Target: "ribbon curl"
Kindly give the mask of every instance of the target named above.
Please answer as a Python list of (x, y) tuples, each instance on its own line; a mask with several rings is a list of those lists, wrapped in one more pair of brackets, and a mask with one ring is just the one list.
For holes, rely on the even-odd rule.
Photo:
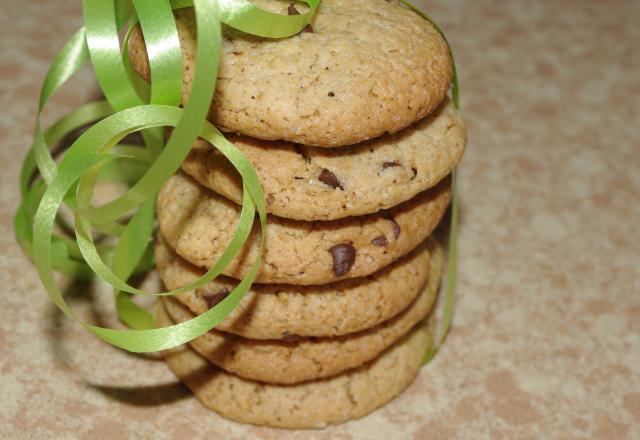
[[(310, 11), (302, 16), (288, 17), (263, 11), (245, 1), (233, 1), (193, 0), (198, 28), (195, 75), (191, 95), (184, 109), (177, 108), (182, 84), (182, 62), (172, 8), (188, 6), (185, 2), (175, 5), (167, 1), (83, 0), (85, 26), (76, 32), (57, 55), (45, 78), (41, 93), (33, 144), (23, 164), (20, 186), (23, 199), (14, 221), (18, 241), (33, 260), (49, 296), (65, 314), (105, 341), (132, 352), (152, 352), (174, 347), (204, 334), (220, 322), (237, 306), (255, 278), (261, 262), (259, 256), (247, 274), (227, 298), (211, 310), (184, 324), (152, 329), (152, 316), (129, 299), (129, 294), (148, 294), (126, 283), (131, 274), (151, 268), (151, 237), (154, 221), (154, 201), (158, 189), (179, 167), (197, 136), (206, 139), (231, 162), (243, 179), (244, 194), (241, 215), (234, 236), (219, 261), (201, 279), (182, 289), (155, 295), (174, 295), (202, 286), (217, 276), (240, 251), (250, 232), (257, 210), (262, 233), (261, 251), (266, 227), (266, 212), (263, 193), (252, 165), (206, 118), (215, 88), (221, 41), (221, 23), (240, 27), (245, 32), (273, 38), (283, 38), (299, 32), (310, 22), (319, 0), (307, 0)], [(135, 330), (120, 330), (98, 327), (81, 321), (67, 305), (54, 279), (54, 270), (75, 278), (88, 279), (96, 275), (116, 288), (119, 318)], [(51, 96), (90, 59), (106, 100), (87, 104), (59, 120), (45, 132), (41, 131), (40, 114)], [(139, 22), (151, 49), (149, 55), (153, 78), (150, 93), (146, 93), (144, 85), (135, 82), (118, 34), (128, 21), (131, 27)], [(102, 206), (91, 206), (95, 184), (106, 177), (132, 184), (126, 193)], [(92, 121), (99, 121), (83, 133), (69, 148), (57, 166), (51, 154), (52, 147), (67, 134)], [(53, 232), (62, 205), (72, 210), (75, 222), (75, 240)], [(143, 130), (145, 148), (118, 144), (128, 133)], [(97, 230), (119, 239), (114, 246), (96, 245), (93, 238)], [(162, 146), (162, 129), (165, 125), (175, 127), (166, 145)], [(136, 163), (133, 169), (121, 165)]]

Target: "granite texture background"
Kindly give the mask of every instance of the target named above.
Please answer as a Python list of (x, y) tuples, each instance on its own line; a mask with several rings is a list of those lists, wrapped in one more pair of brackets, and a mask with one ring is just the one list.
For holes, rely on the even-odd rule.
[[(0, 250), (0, 280), (3, 312), (0, 321), (0, 438), (201, 438), (316, 439), (563, 438), (640, 439), (640, 117), (640, 25), (640, 1), (420, 1), (447, 33), (456, 53), (461, 78), (463, 107), (470, 134), (469, 148), (460, 172), (461, 202), (460, 277), (456, 319), (450, 337), (434, 362), (427, 366), (403, 396), (366, 418), (320, 432), (289, 432), (237, 425), (203, 409), (156, 358), (127, 354), (98, 341), (60, 314), (46, 296), (35, 271), (14, 241), (11, 222), (18, 199), (18, 165), (31, 141), (39, 86), (54, 53), (82, 22), (80, 0), (3, 1), (0, 17), (0, 139)], [(87, 69), (57, 96), (45, 120), (100, 94)], [(71, 298), (82, 314), (100, 322), (111, 322), (107, 294)]]

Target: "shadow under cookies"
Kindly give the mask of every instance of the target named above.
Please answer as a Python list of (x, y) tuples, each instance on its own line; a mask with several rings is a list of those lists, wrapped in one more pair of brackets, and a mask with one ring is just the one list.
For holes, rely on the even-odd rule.
[[(101, 384), (87, 376), (64, 342), (65, 339), (72, 338), (71, 332), (87, 332), (63, 313), (56, 305), (50, 304), (43, 319), (43, 330), (45, 334), (53, 363), (67, 375), (71, 375), (83, 382), (91, 390), (97, 391), (109, 399), (135, 406), (151, 407), (170, 403), (190, 397), (191, 393), (179, 381), (150, 385), (114, 386)], [(96, 302), (97, 291), (95, 282), (70, 282), (64, 290), (64, 297), (71, 308), (78, 311), (80, 316), (96, 325), (103, 326), (114, 319), (106, 314)], [(128, 357), (138, 358), (145, 361), (162, 361), (161, 357), (154, 353), (133, 353), (121, 350)], [(79, 346), (77, 350), (90, 350), (85, 346)], [(107, 349), (101, 355), (110, 356)], [(113, 346), (106, 348), (116, 350)], [(99, 370), (100, 365), (94, 367)]]

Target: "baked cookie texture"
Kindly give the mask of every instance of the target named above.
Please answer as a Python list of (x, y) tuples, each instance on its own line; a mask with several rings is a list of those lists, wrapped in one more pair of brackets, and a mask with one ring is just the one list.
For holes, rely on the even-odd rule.
[[(445, 41), (430, 23), (394, 0), (323, 0), (311, 26), (292, 38), (274, 40), (252, 37), (225, 27), (217, 87), (208, 117), (252, 163), (265, 192), (269, 226), (257, 281), (231, 315), (211, 331), (185, 345), (162, 353), (170, 367), (204, 405), (236, 421), (283, 428), (316, 428), (361, 417), (397, 396), (415, 378), (432, 335), (431, 319), (426, 320), (435, 302), (443, 265), (442, 249), (430, 235), (444, 214), (451, 197), (451, 173), (465, 152), (467, 135), (465, 125), (446, 94), (451, 83), (452, 61)], [(179, 171), (159, 190), (157, 208), (159, 232), (156, 244), (156, 262), (161, 279), (171, 291), (193, 282), (218, 260), (233, 236), (239, 217), (243, 189), (238, 175), (222, 155), (203, 140), (198, 140)], [(207, 311), (225, 298), (247, 272), (259, 254), (260, 230), (256, 223), (242, 251), (219, 278), (194, 291), (162, 299), (155, 315), (160, 326), (183, 322)], [(195, 66), (196, 32), (192, 7), (175, 11), (185, 70), (182, 103), (188, 99)], [(129, 40), (129, 55), (135, 70), (146, 80), (151, 78), (143, 36), (138, 27)], [(294, 14), (305, 6), (282, 1), (255, 0), (256, 5), (274, 12)]]
[[(268, 212), (281, 217), (307, 221), (328, 220), (368, 214), (395, 206), (434, 186), (451, 172), (463, 155), (466, 143), (466, 127), (450, 100), (446, 100), (434, 113), (400, 132), (339, 149), (321, 149), (280, 141), (263, 141), (243, 136), (228, 137), (252, 163), (264, 190)], [(181, 166), (183, 170), (201, 184), (241, 205), (242, 199), (242, 186), (240, 176), (222, 154), (201, 138)]]
[[(360, 332), (332, 338), (300, 338), (296, 340), (291, 336), (284, 340), (257, 341), (214, 330), (190, 342), (191, 347), (214, 364), (229, 372), (245, 378), (269, 383), (290, 384), (333, 376), (346, 370), (358, 367), (374, 358), (405, 335), (413, 326), (427, 316), (435, 301), (442, 271), (442, 253), (438, 247), (431, 264), (430, 280), (416, 300), (397, 316), (373, 328)], [(166, 312), (174, 322), (181, 323), (193, 318), (194, 314), (178, 302), (169, 298), (164, 298), (163, 303)]]
[[(262, 284), (254, 284), (237, 307), (216, 329), (253, 339), (293, 339), (302, 336), (338, 336), (356, 332), (373, 327), (398, 314), (412, 302), (425, 286), (429, 277), (431, 255), (438, 251), (433, 240), (429, 240), (404, 257), (391, 265), (367, 277), (350, 279), (322, 286), (306, 286)], [(155, 249), (155, 256), (158, 273), (167, 289), (174, 290), (189, 285), (204, 274), (204, 270), (189, 263), (180, 257), (158, 236)], [(220, 277), (200, 288), (173, 297), (197, 315), (203, 313), (223, 299), (237, 285), (237, 281), (226, 277)]]
[[(374, 214), (326, 222), (301, 222), (270, 216), (262, 264), (255, 281), (261, 283), (280, 283), (306, 285), (330, 283), (343, 279), (369, 275), (407, 254), (428, 237), (437, 225), (445, 211), (451, 196), (450, 179), (445, 179), (436, 186), (389, 210)], [(182, 257), (196, 266), (211, 267), (217, 260), (232, 236), (239, 217), (239, 206), (201, 186), (182, 173), (177, 173), (163, 186), (158, 195), (157, 215), (161, 233), (173, 249)], [(223, 273), (235, 278), (242, 278), (254, 262), (259, 250), (259, 228), (255, 226), (240, 256), (235, 258)]]
[[(202, 404), (227, 418), (244, 423), (291, 429), (319, 428), (361, 417), (390, 401), (404, 390), (413, 380), (419, 371), (427, 347), (431, 344), (433, 330), (429, 320), (424, 321), (392, 347), (374, 360), (358, 368), (330, 378), (289, 385), (268, 384), (241, 378), (216, 367), (184, 345), (162, 353), (163, 357), (174, 374), (189, 387)], [(172, 321), (159, 306), (156, 321), (159, 326), (172, 325)]]
[[(397, 132), (431, 113), (444, 98), (451, 82), (452, 64), (446, 43), (431, 24), (400, 4), (384, 0), (322, 1), (312, 25), (313, 32), (304, 32), (291, 38), (276, 40), (258, 38), (226, 30), (223, 43), (215, 97), (211, 108), (210, 119), (219, 129), (268, 140), (282, 139), (302, 144), (323, 147), (335, 147), (353, 144), (385, 134)], [(196, 37), (193, 9), (187, 8), (175, 11), (177, 25), (185, 68), (183, 94), (184, 103), (191, 88), (195, 62)], [(141, 30), (137, 27), (130, 36), (129, 54), (133, 68), (149, 81), (150, 71)], [(287, 14), (287, 2), (258, 1), (257, 6)]]

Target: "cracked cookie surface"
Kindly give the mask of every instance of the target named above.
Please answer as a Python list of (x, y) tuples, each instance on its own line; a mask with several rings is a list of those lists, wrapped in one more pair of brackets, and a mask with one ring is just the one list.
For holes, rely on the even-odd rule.
[[(268, 212), (281, 217), (307, 221), (335, 219), (368, 214), (394, 206), (435, 185), (452, 171), (463, 155), (466, 143), (466, 131), (463, 121), (448, 98), (436, 111), (426, 118), (396, 134), (384, 136), (355, 145), (338, 149), (321, 149), (279, 141), (263, 141), (243, 136), (228, 137), (253, 165), (264, 190)], [(242, 184), (238, 174), (224, 156), (204, 140), (198, 139), (181, 168), (201, 184), (238, 203), (242, 201)]]
[[(283, 139), (301, 144), (328, 147), (348, 145), (403, 129), (432, 112), (444, 98), (451, 82), (452, 64), (446, 43), (431, 24), (399, 3), (380, 0), (323, 0), (313, 21), (313, 32), (304, 32), (291, 38), (275, 40), (254, 37), (225, 28), (216, 91), (210, 114), (211, 121), (223, 131), (240, 133), (262, 139)], [(174, 11), (185, 65), (183, 95), (184, 103), (190, 90), (195, 64), (196, 32), (192, 7)], [(140, 29), (136, 28), (129, 39), (129, 55), (134, 69), (148, 81), (150, 73), (144, 42)], [(287, 2), (257, 1), (259, 7), (286, 14)]]
[[(163, 358), (177, 377), (187, 385), (204, 406), (217, 412), (224, 417), (243, 423), (293, 429), (319, 428), (361, 417), (392, 400), (410, 384), (419, 372), (426, 349), (432, 341), (432, 317), (417, 326), (407, 335), (373, 361), (358, 368), (330, 378), (289, 385), (268, 384), (244, 379), (216, 367), (184, 345), (162, 353)], [(157, 324), (161, 326), (171, 325), (172, 321), (165, 315), (156, 317)]]
[[(299, 286), (280, 284), (254, 284), (235, 310), (216, 329), (253, 339), (289, 339), (302, 336), (339, 336), (370, 328), (389, 319), (402, 311), (415, 299), (428, 280), (431, 254), (435, 252), (433, 240), (429, 240), (408, 255), (389, 266), (371, 275), (320, 286)], [(204, 274), (203, 270), (187, 262), (176, 254), (159, 235), (155, 247), (155, 257), (158, 273), (168, 290), (174, 290), (185, 286), (195, 281)], [(173, 297), (186, 306), (195, 314), (202, 314), (225, 297), (237, 285), (237, 281), (222, 276), (200, 288)]]
[[(369, 275), (407, 254), (428, 237), (441, 219), (449, 202), (451, 193), (450, 179), (446, 178), (434, 187), (389, 210), (374, 214), (331, 221), (300, 222), (270, 215), (262, 264), (255, 281), (259, 283), (279, 283), (305, 285), (330, 283), (343, 279)], [(161, 233), (176, 253), (196, 266), (210, 267), (216, 262), (233, 235), (239, 216), (239, 206), (205, 188), (183, 173), (177, 173), (161, 189), (158, 196), (157, 213)], [(239, 279), (245, 275), (259, 253), (260, 229), (255, 225), (242, 251), (224, 270), (223, 274)], [(336, 254), (330, 251), (337, 245), (352, 246), (355, 257), (349, 261), (336, 261)]]
[[(415, 301), (398, 315), (370, 329), (338, 337), (306, 338), (301, 337), (297, 338), (289, 337), (285, 340), (254, 340), (240, 337), (216, 330), (211, 331), (188, 343), (195, 351), (226, 371), (247, 379), (280, 384), (291, 384), (334, 376), (352, 368), (356, 368), (371, 360), (398, 340), (429, 313), (435, 301), (442, 271), (442, 250), (434, 243), (434, 257), (431, 262), (429, 281)], [(196, 316), (173, 298), (163, 298), (162, 303), (169, 317), (176, 323), (182, 323)]]

